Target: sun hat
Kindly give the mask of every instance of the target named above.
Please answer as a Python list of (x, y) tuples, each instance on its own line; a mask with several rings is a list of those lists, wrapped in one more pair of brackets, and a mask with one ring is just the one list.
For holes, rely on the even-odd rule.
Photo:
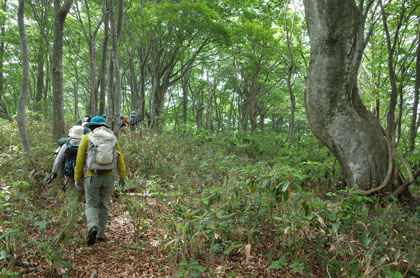
[(89, 128), (93, 126), (104, 126), (108, 128), (110, 127), (106, 124), (106, 123), (105, 119), (103, 117), (99, 116), (95, 116), (89, 122), (85, 124), (85, 127)]
[(85, 116), (82, 120), (82, 122), (90, 122), (91, 118), (89, 115), (85, 115)]
[(73, 126), (73, 127), (69, 129), (69, 131), (68, 136), (72, 138), (79, 139), (81, 139), (83, 137), (84, 133), (83, 134), (84, 128), (81, 126)]

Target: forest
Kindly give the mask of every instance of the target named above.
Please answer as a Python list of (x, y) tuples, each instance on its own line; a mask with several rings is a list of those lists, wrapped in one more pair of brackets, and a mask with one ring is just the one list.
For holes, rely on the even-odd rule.
[[(420, 0), (0, 0), (0, 277), (367, 277), (420, 277), (420, 144), (417, 136), (420, 124), (419, 101), (420, 79)], [(63, 189), (64, 177), (51, 178), (60, 138), (68, 137), (70, 129), (87, 116), (104, 116), (107, 125), (118, 138), (126, 169), (125, 187), (119, 186), (117, 179), (111, 196), (105, 241), (86, 246), (85, 194), (80, 193), (76, 199)], [(121, 126), (122, 116), (128, 119), (136, 114), (137, 125)]]

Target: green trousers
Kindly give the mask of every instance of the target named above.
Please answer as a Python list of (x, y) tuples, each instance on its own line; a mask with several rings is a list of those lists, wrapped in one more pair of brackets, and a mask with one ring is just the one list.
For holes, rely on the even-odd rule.
[(98, 229), (97, 238), (104, 238), (105, 231), (108, 214), (109, 205), (108, 205), (114, 185), (114, 176), (93, 176), (91, 177), (86, 177), (85, 182), (84, 191), (85, 189), (86, 207), (85, 211), (87, 222), (87, 227), (89, 232), (95, 225)]

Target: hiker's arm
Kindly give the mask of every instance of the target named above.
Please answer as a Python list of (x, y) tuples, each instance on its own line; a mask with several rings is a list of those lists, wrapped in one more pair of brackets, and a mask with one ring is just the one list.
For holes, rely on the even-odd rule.
[(64, 143), (60, 149), (58, 154), (54, 162), (52, 170), (52, 173), (57, 174), (64, 160), (64, 155), (67, 147)]
[(78, 148), (77, 156), (76, 161), (76, 165), (74, 169), (74, 177), (75, 181), (81, 180), (83, 176), (84, 164), (85, 164), (86, 154), (89, 142), (88, 134), (87, 134), (83, 136)]
[(117, 168), (118, 174), (120, 179), (125, 179), (126, 177), (126, 169), (124, 160), (123, 155), (121, 151), (120, 146), (117, 140), (116, 142), (116, 151), (120, 152), (119, 153), (119, 155), (117, 157)]

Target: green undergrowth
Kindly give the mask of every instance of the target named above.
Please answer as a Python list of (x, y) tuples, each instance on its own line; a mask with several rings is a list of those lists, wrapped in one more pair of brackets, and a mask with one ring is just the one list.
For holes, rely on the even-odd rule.
[[(301, 135), (295, 144), (288, 143), (284, 136), (272, 134), (262, 135), (236, 134), (216, 136), (205, 131), (190, 133), (180, 131), (157, 135), (126, 132), (119, 137), (127, 167), (127, 194), (122, 195), (123, 207), (134, 229), (132, 246), (140, 249), (147, 243), (141, 234), (150, 229), (154, 231), (153, 241), (159, 243), (159, 250), (165, 254), (169, 268), (168, 277), (217, 277), (222, 268), (226, 277), (234, 277), (242, 271), (235, 261), (264, 262), (263, 268), (272, 274), (292, 273), (296, 277), (420, 277), (420, 209), (406, 209), (393, 202), (380, 202), (373, 198), (359, 195), (355, 190), (336, 187), (339, 168), (327, 150), (321, 146), (314, 137)], [(30, 156), (21, 155), (16, 126), (1, 122), (0, 140), (0, 253), (1, 277), (18, 277), (25, 268), (22, 263), (38, 260), (37, 270), (50, 277), (71, 275), (73, 266), (71, 261), (66, 261), (62, 243), (81, 239), (68, 236), (73, 228), (67, 224), (66, 207), (59, 192), (59, 183), (47, 185), (44, 180), (53, 163), (56, 144), (51, 138), (40, 143), (38, 138), (49, 138), (42, 123), (28, 124), (31, 142), (37, 142)], [(417, 183), (413, 188), (413, 192), (419, 191)]]
[(239, 134), (227, 136), (216, 136), (203, 131), (192, 135), (180, 132), (153, 136), (124, 135), (121, 139), (127, 163), (131, 168), (131, 190), (152, 196), (168, 209), (154, 216), (143, 212), (153, 210), (146, 202), (131, 196), (127, 203), (127, 209), (140, 233), (151, 221), (161, 226), (162, 236), (155, 239), (161, 242), (171, 263), (176, 266), (176, 277), (197, 277), (202, 273), (212, 273), (214, 266), (226, 265), (237, 256), (246, 257), (245, 250), (250, 247), (254, 258), (265, 258), (268, 270), (280, 272), (286, 270), (302, 277), (357, 277), (417, 277), (420, 273), (420, 249), (418, 245), (420, 236), (420, 210), (405, 210), (393, 202), (381, 203), (372, 198), (363, 196), (352, 190), (335, 188), (339, 169), (328, 152), (312, 137), (301, 138), (297, 144), (291, 144), (279, 135), (259, 135)]

